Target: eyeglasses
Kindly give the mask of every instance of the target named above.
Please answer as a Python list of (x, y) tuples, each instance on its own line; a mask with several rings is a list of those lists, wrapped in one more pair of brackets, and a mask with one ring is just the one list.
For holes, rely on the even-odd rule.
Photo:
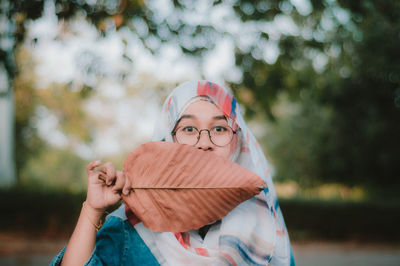
[(203, 129), (199, 130), (193, 126), (184, 126), (176, 129), (175, 131), (171, 132), (172, 136), (175, 136), (175, 138), (178, 143), (190, 145), (196, 145), (200, 138), (202, 131), (208, 132), (209, 140), (215, 145), (221, 147), (228, 145), (232, 141), (233, 137), (240, 129), (235, 131), (228, 126), (216, 126), (209, 129)]

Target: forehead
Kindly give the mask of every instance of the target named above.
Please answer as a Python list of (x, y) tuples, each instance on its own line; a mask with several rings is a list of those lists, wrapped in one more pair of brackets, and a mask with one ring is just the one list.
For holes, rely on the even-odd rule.
[(198, 100), (198, 101), (191, 103), (186, 109), (183, 113), (183, 115), (189, 115), (200, 118), (212, 118), (218, 116), (224, 116), (224, 113), (214, 104), (206, 100)]

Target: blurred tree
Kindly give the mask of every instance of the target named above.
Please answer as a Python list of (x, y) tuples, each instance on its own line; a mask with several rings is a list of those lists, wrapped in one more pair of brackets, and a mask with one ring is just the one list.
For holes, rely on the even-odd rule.
[[(38, 138), (37, 129), (32, 121), (38, 104), (37, 98), (48, 108), (53, 109), (65, 133), (74, 135), (86, 140), (90, 139), (90, 131), (85, 131), (84, 115), (78, 104), (89, 96), (93, 89), (90, 84), (82, 83), (79, 87), (69, 88), (67, 84), (57, 84), (50, 90), (44, 90), (39, 93), (35, 92), (32, 73), (33, 67), (26, 66), (33, 61), (22, 56), (27, 56), (26, 51), (21, 51), (17, 66), (16, 61), (17, 52), (25, 40), (26, 27), (30, 21), (40, 18), (48, 4), (54, 3), (56, 15), (61, 23), (74, 19), (78, 16), (83, 16), (97, 28), (106, 37), (108, 32), (125, 27), (136, 34), (142, 41), (144, 46), (153, 52), (159, 47), (159, 42), (169, 42), (183, 30), (193, 36), (197, 34), (205, 35), (212, 30), (208, 27), (194, 27), (190, 25), (184, 25), (182, 21), (167, 21), (155, 16), (153, 11), (142, 0), (102, 1), (74, 1), (56, 0), (52, 1), (38, 0), (33, 1), (27, 0), (1, 0), (1, 19), (2, 27), (8, 31), (1, 32), (2, 40), (0, 50), (1, 63), (5, 66), (0, 68), (1, 74), (5, 76), (8, 83), (6, 87), (6, 93), (1, 92), (1, 96), (7, 96), (8, 102), (12, 104), (14, 92), (12, 84), (14, 82), (16, 97), (16, 122), (12, 112), (6, 116), (12, 118), (4, 127), (12, 132), (14, 122), (15, 124), (15, 154), (17, 170), (23, 169), (29, 158), (38, 154), (45, 143)], [(209, 48), (208, 44), (195, 46), (185, 45), (183, 37), (179, 42), (185, 52), (196, 54)], [(12, 134), (4, 142), (11, 146), (7, 150), (7, 158), (13, 158), (12, 146), (14, 142), (10, 141)], [(7, 175), (9, 169), (13, 170), (12, 163), (1, 164), (0, 172)], [(101, 73), (91, 73), (96, 71), (96, 66), (88, 65), (85, 70), (90, 75), (101, 75)], [(124, 53), (124, 59), (132, 63), (132, 59)], [(124, 79), (124, 72), (120, 75)]]
[[(11, 158), (15, 156), (17, 170), (22, 169), (27, 162), (28, 158), (37, 155), (44, 146), (44, 142), (38, 138), (37, 131), (31, 120), (35, 113), (37, 102), (37, 94), (34, 90), (33, 74), (32, 61), (25, 51), (20, 51), (18, 65), (16, 65), (16, 56), (25, 37), (27, 22), (41, 18), (46, 0), (19, 0), (15, 1), (7, 0), (0, 0), (1, 14), (0, 22), (3, 29), (0, 33), (1, 40), (0, 51), (0, 72), (2, 79), (6, 84), (0, 89), (1, 107), (7, 107), (7, 112), (1, 112), (2, 119), (2, 136), (0, 174), (0, 184), (12, 183), (14, 168)], [(105, 1), (90, 4), (83, 1), (55, 1), (59, 19), (69, 19), (78, 13), (87, 13), (89, 18), (104, 33), (111, 20), (111, 26), (117, 26), (122, 18), (118, 13), (127, 6), (134, 15), (143, 16), (143, 9), (141, 12), (141, 1)], [(81, 118), (83, 114), (77, 104), (89, 95), (91, 88), (83, 85), (77, 93), (69, 92), (68, 87), (64, 87), (49, 91), (42, 91), (40, 100), (45, 100), (49, 106), (57, 105), (59, 117), (63, 121), (62, 126), (70, 133), (77, 134), (85, 139), (89, 138), (89, 133), (82, 130), (83, 124), (75, 118)], [(15, 106), (16, 112), (14, 120), (14, 91), (15, 87)], [(15, 141), (11, 138), (15, 127)], [(65, 98), (74, 100), (66, 102)], [(10, 130), (11, 134), (3, 135)], [(11, 178), (10, 182), (3, 181)], [(15, 142), (15, 154), (13, 146)], [(54, 95), (45, 95), (51, 93)]]
[[(111, 30), (127, 28), (141, 39), (144, 46), (155, 53), (162, 43), (169, 42), (179, 46), (184, 53), (198, 57), (201, 65), (203, 53), (211, 49), (222, 36), (228, 36), (234, 42), (236, 66), (242, 71), (242, 79), (231, 84), (235, 93), (246, 108), (246, 113), (250, 118), (261, 111), (272, 120), (279, 118), (273, 110), (281, 95), (287, 95), (289, 100), (299, 104), (298, 112), (282, 121), (281, 127), (282, 140), (274, 144), (274, 151), (280, 155), (278, 174), (291, 178), (297, 176), (301, 182), (308, 184), (329, 181), (338, 181), (350, 184), (358, 183), (381, 184), (400, 184), (395, 173), (396, 153), (398, 149), (400, 92), (399, 85), (399, 3), (395, 1), (376, 1), (372, 0), (356, 1), (287, 1), (270, 0), (204, 1), (176, 0), (161, 9), (155, 1), (144, 2), (139, 0), (106, 1), (54, 0), (57, 16), (60, 21), (73, 19), (79, 14), (95, 25), (105, 37)], [(43, 1), (18, 1), (0, 0), (9, 7), (7, 17), (14, 24), (15, 44), (2, 52), (11, 63), (14, 50), (24, 37), (26, 21), (40, 17), (43, 9)], [(212, 23), (214, 17), (208, 17), (210, 8), (232, 10), (237, 17), (223, 16), (216, 26)], [(293, 173), (279, 174), (281, 170), (296, 161), (300, 164)], [(14, 76), (15, 68), (8, 67), (7, 72), (11, 80)], [(192, 19), (191, 14), (203, 14), (202, 19)], [(81, 91), (89, 91), (93, 89), (82, 83)], [(125, 60), (134, 61), (129, 55), (123, 54)], [(79, 117), (79, 113), (70, 112), (71, 117)], [(298, 147), (295, 153), (291, 153), (291, 147)], [(48, 96), (49, 105), (53, 100)]]
[[(293, 5), (294, 1), (269, 1), (265, 9), (257, 8), (266, 1), (239, 1), (235, 10), (244, 23), (276, 19), (279, 14), (289, 15), (299, 27), (300, 36), (282, 36), (279, 42), (279, 56), (275, 63), (269, 64), (265, 60), (255, 57), (258, 48), (256, 43), (247, 51), (237, 50), (236, 64), (243, 69), (243, 82), (235, 86), (239, 99), (246, 90), (244, 101), (249, 117), (260, 110), (264, 110), (268, 117), (275, 119), (271, 108), (282, 91), (300, 105), (299, 112), (275, 125), (283, 138), (270, 145), (278, 167), (278, 177), (289, 179), (297, 179), (303, 184), (316, 184), (323, 182), (335, 181), (350, 184), (363, 184), (371, 187), (376, 185), (388, 187), (400, 184), (397, 172), (400, 128), (400, 49), (400, 19), (400, 3), (396, 1), (311, 1), (308, 15), (302, 16), (300, 7)], [(260, 34), (259, 41), (271, 42), (269, 34)], [(251, 3), (254, 8), (250, 12), (245, 8)]]
[[(400, 3), (396, 1), (361, 1), (357, 2), (344, 2), (344, 6), (350, 10), (354, 23), (360, 30), (360, 35), (353, 42), (343, 44), (349, 64), (349, 74), (343, 73), (345, 77), (337, 82), (329, 85), (322, 96), (322, 103), (331, 105), (335, 112), (332, 121), (333, 128), (325, 147), (319, 152), (320, 175), (328, 178), (350, 183), (363, 183), (370, 186), (377, 185), (383, 187), (389, 187), (400, 184), (399, 176), (397, 168), (400, 162), (398, 155), (400, 148), (400, 143), (397, 138), (400, 134), (400, 48)], [(338, 71), (345, 71), (342, 66)]]
[[(27, 19), (35, 19), (41, 16), (43, 5), (43, 1), (18, 1), (0, 0), (0, 26), (2, 29), (0, 32), (0, 74), (1, 78), (0, 91), (0, 106), (2, 111), (0, 114), (0, 120), (2, 121), (0, 137), (1, 146), (0, 155), (0, 185), (5, 186), (9, 186), (15, 183), (15, 166), (13, 158), (15, 154), (13, 144), (21, 145), (18, 141), (14, 141), (14, 125), (15, 121), (14, 114), (14, 93), (12, 83), (17, 71), (15, 65), (14, 52), (19, 43), (23, 40), (25, 31), (24, 22)], [(20, 128), (21, 123), (16, 126), (16, 136), (22, 136)], [(26, 143), (21, 143), (22, 146)]]
[(35, 83), (36, 77), (33, 71), (34, 69), (34, 62), (30, 54), (27, 50), (20, 47), (13, 52), (15, 52), (16, 66), (19, 72), (15, 78), (13, 84), (15, 99), (15, 137), (16, 141), (15, 152), (15, 160), (17, 169), (22, 169), (28, 159), (32, 157), (36, 157), (45, 144), (45, 142), (38, 136), (36, 127), (33, 125), (32, 120), (35, 114), (35, 109), (39, 101), (36, 89), (35, 88)]
[[(16, 64), (19, 74), (14, 78), (13, 86), (15, 93), (15, 123), (17, 144), (15, 152), (16, 156), (16, 162), (19, 172), (19, 184), (37, 187), (48, 187), (75, 190), (85, 179), (83, 173), (85, 162), (74, 153), (75, 146), (73, 142), (81, 143), (90, 140), (91, 131), (87, 121), (89, 119), (82, 109), (82, 103), (86, 98), (88, 94), (83, 91), (71, 91), (67, 85), (57, 84), (51, 84), (49, 88), (37, 89), (35, 84), (37, 77), (34, 71), (35, 63), (29, 50), (21, 45), (16, 52)], [(37, 119), (49, 119), (50, 113), (56, 117), (58, 125), (56, 129), (61, 131), (67, 138), (74, 140), (69, 145), (65, 145), (61, 148), (52, 147), (45, 141), (50, 132), (38, 136)], [(68, 184), (68, 175), (71, 179)]]
[(54, 190), (66, 191), (75, 193), (84, 192), (87, 185), (87, 181), (85, 167), (87, 162), (68, 149), (53, 147), (49, 145), (41, 147), (39, 151), (36, 152), (36, 156), (29, 159), (24, 168), (20, 169), (19, 184), (23, 186), (35, 189)]

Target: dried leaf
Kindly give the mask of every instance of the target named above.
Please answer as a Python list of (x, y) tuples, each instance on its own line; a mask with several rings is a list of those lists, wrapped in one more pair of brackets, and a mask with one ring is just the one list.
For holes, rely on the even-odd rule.
[(165, 142), (150, 142), (139, 147), (126, 158), (123, 170), (132, 183), (132, 190), (129, 196), (122, 196), (127, 205), (144, 224), (148, 228), (153, 231), (164, 232), (182, 232), (198, 228), (220, 219), (240, 203), (258, 194), (267, 185), (256, 174), (229, 160), (215, 155), (210, 152), (205, 152), (192, 146)]

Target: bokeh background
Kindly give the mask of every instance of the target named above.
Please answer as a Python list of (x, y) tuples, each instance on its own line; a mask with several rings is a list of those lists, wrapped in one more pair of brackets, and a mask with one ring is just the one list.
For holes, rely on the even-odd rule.
[(150, 141), (154, 124), (164, 98), (177, 84), (194, 79), (208, 79), (229, 87), (241, 104), (250, 127), (260, 142), (273, 168), (275, 184), (299, 265), (327, 265), (334, 260), (342, 265), (400, 265), (400, 259), (400, 83), (400, 2), (371, 0), (254, 0), (205, 1), (185, 0), (0, 0), (0, 223), (0, 262), (11, 264), (32, 264), (45, 262), (61, 248), (72, 231), (84, 197), (86, 185), (85, 166), (90, 160), (112, 161), (120, 169), (127, 154), (141, 144)]

